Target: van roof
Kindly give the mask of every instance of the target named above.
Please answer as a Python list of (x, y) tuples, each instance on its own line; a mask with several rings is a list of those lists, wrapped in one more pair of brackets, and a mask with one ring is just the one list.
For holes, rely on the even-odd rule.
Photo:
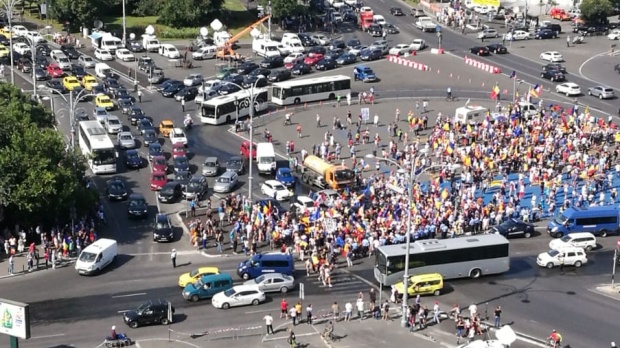
[(598, 216), (603, 216), (615, 214), (619, 214), (619, 210), (616, 206), (612, 205), (606, 206), (585, 207), (573, 208), (569, 208), (564, 211), (563, 215), (570, 218), (572, 217), (591, 216), (593, 217)]
[(84, 251), (93, 252), (97, 253), (109, 247), (117, 244), (117, 241), (112, 239), (102, 238), (87, 246), (84, 250)]
[(206, 275), (202, 276), (202, 281), (206, 283), (207, 282), (212, 281), (227, 280), (231, 280), (232, 283), (232, 277), (227, 273), (219, 273), (221, 274), (216, 274)]
[(259, 259), (272, 259), (270, 260), (292, 259), (292, 255), (288, 254), (276, 253), (268, 253), (266, 254), (259, 254), (254, 256), (254, 258)]

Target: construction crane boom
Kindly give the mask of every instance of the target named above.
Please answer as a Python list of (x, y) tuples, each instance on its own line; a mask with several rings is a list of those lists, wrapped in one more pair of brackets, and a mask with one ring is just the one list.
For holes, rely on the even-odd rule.
[(226, 56), (234, 55), (234, 50), (233, 52), (232, 46), (236, 41), (250, 32), (257, 26), (269, 19), (270, 15), (266, 15), (233, 36), (224, 43), (222, 47), (218, 47), (217, 52), (217, 57), (222, 58)]

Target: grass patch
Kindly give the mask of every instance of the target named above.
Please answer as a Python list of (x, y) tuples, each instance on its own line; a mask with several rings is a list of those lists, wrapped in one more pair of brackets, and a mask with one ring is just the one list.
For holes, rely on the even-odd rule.
[(404, 2), (412, 6), (417, 6), (419, 4), (419, 0), (404, 0)]

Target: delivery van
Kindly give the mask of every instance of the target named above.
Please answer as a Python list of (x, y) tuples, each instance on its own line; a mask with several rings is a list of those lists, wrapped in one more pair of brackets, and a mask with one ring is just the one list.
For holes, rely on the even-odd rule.
[(102, 238), (82, 250), (76, 262), (75, 267), (79, 274), (87, 275), (96, 274), (102, 271), (107, 266), (114, 262), (117, 256), (118, 248), (116, 240)]
[(108, 65), (104, 63), (96, 63), (95, 66), (95, 72), (96, 76), (102, 79), (104, 79), (113, 75), (112, 70), (109, 65)]
[(107, 50), (113, 55), (115, 54), (117, 49), (122, 48), (123, 48), (122, 41), (122, 40), (116, 37), (112, 36), (103, 36), (101, 40), (100, 48), (102, 49), (106, 49)]
[(620, 210), (614, 205), (598, 206), (582, 208), (568, 208), (548, 223), (547, 227), (547, 231), (551, 237), (559, 238), (571, 233), (580, 232), (589, 232), (597, 236), (605, 237), (610, 234), (618, 234), (619, 230), (620, 214)]
[(273, 254), (259, 254), (254, 256), (248, 260), (240, 263), (238, 266), (237, 272), (240, 277), (245, 280), (253, 279), (265, 273), (280, 273), (293, 276), (294, 270), (294, 261), (292, 255), (288, 254), (275, 253)]
[(273, 144), (267, 142), (265, 143), (258, 143), (256, 149), (256, 157), (258, 170), (259, 174), (273, 174), (276, 169), (276, 163), (275, 152)]
[(485, 116), (489, 109), (479, 106), (463, 106), (465, 107), (460, 107), (456, 109), (455, 113), (454, 122), (458, 122), (462, 124), (467, 123), (475, 123), (483, 120)]
[(278, 42), (273, 41), (269, 40), (257, 39), (258, 40), (253, 40), (252, 45), (252, 49), (255, 54), (259, 56), (267, 58), (268, 57), (281, 56), (280, 50), (278, 48)]
[(204, 299), (209, 299), (218, 293), (232, 288), (233, 284), (232, 277), (226, 273), (222, 273), (223, 274), (206, 275), (196, 282), (188, 284), (184, 289), (182, 293), (183, 297), (187, 300), (190, 300), (194, 302)]

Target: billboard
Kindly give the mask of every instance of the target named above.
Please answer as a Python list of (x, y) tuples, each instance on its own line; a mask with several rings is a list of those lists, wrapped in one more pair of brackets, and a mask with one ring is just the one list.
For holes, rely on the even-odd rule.
[(0, 299), (0, 334), (3, 334), (19, 338), (26, 339), (30, 338), (29, 305), (24, 303), (17, 302), (4, 299)]
[(471, 0), (471, 3), (475, 6), (493, 6), (497, 8), (499, 8), (500, 4), (500, 0)]

